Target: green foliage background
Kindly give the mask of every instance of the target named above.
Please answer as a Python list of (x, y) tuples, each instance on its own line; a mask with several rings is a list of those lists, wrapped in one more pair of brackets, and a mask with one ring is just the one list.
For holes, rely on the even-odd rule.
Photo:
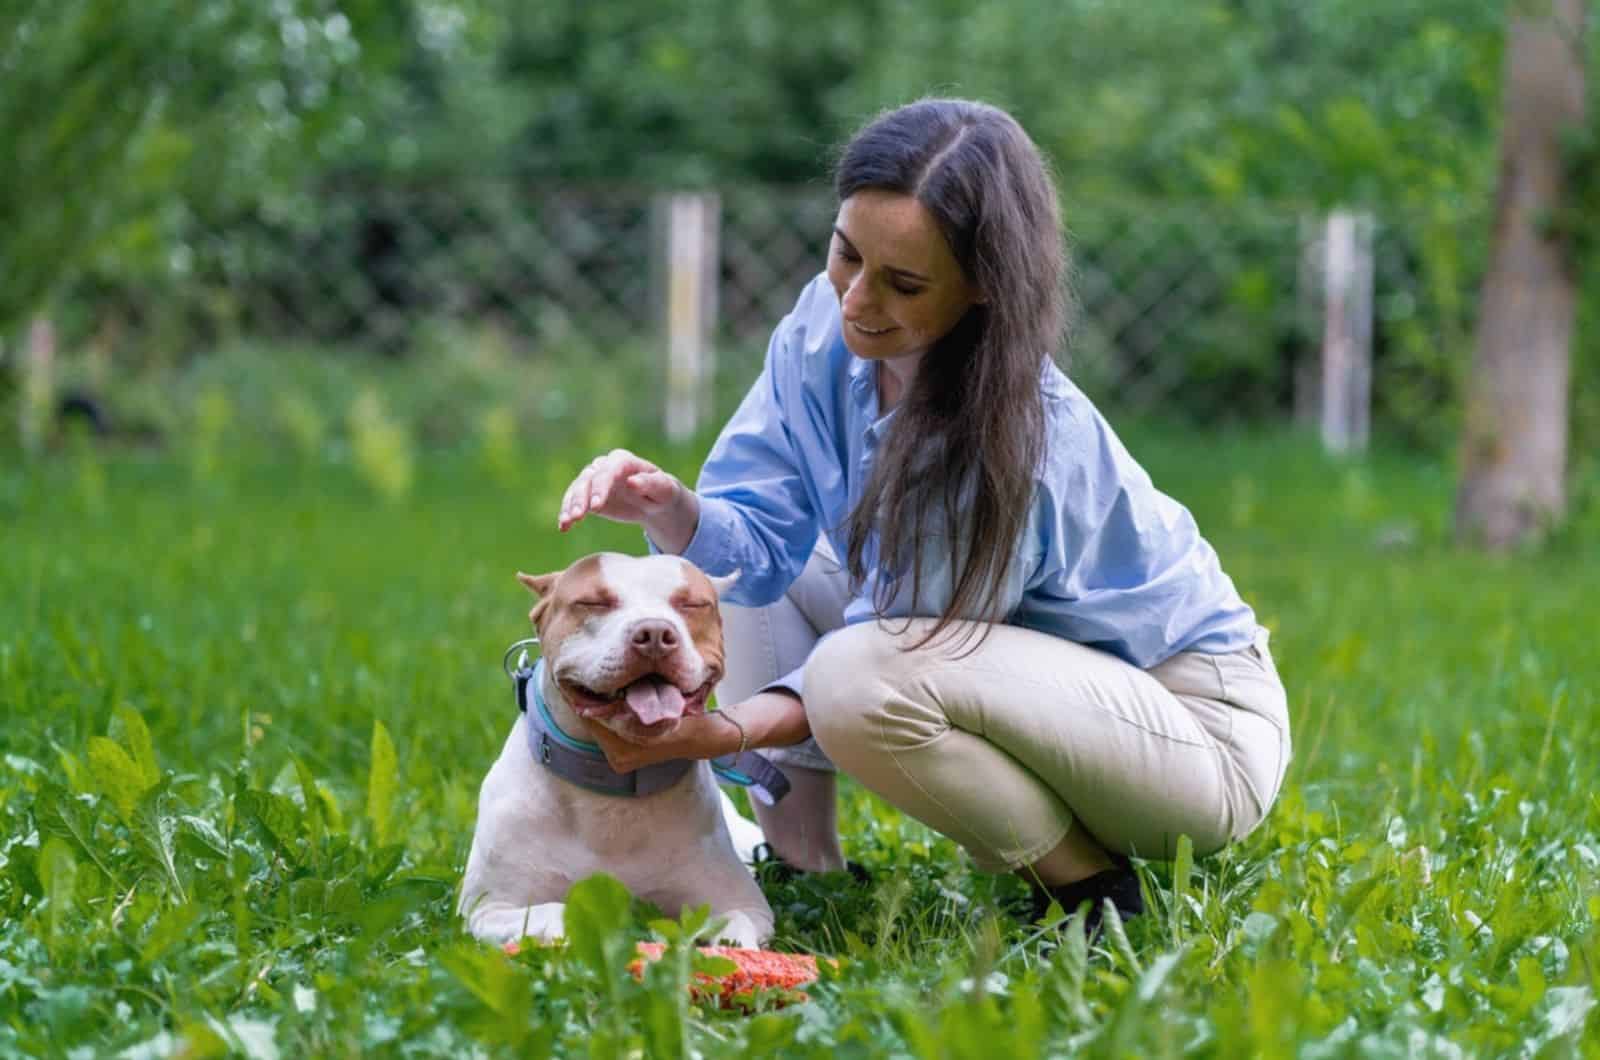
[[(271, 5), (171, 0), (133, 7), (96, 0), (23, 0), (1, 16), (0, 72), (16, 87), (0, 108), (0, 141), (17, 145), (16, 177), (0, 188), (0, 262), (9, 280), (0, 303), (0, 335), (14, 335), (26, 315), (48, 306), (80, 341), (97, 330), (108, 306), (132, 306), (162, 324), (118, 352), (130, 371), (167, 369), (230, 338), (210, 324), (245, 262), (275, 256), (277, 271), (305, 268), (299, 233), (353, 245), (386, 191), (424, 194), (489, 217), (508, 208), (499, 184), (633, 189), (825, 182), (832, 151), (877, 110), (927, 93), (983, 97), (1013, 110), (1056, 166), (1069, 228), (1093, 231), (1109, 216), (1175, 212), (1239, 227), (1290, 229), (1300, 216), (1343, 205), (1371, 210), (1380, 222), (1380, 288), (1399, 292), (1377, 306), (1380, 426), (1436, 450), (1453, 443), (1457, 386), (1469, 353), (1493, 187), (1505, 11), (1481, 0), (1341, 0), (996, 1), (979, 5), (878, 0), (512, 4), (489, 0), (291, 0)], [(1212, 309), (1208, 326), (1172, 337), (1173, 356), (1199, 367), (1172, 411), (1198, 421), (1282, 416), (1288, 391), (1282, 352), (1295, 341), (1293, 308), (1246, 273)], [(1588, 284), (1575, 369), (1579, 447), (1599, 435), (1600, 417), (1581, 383), (1600, 375), (1593, 281)], [(1594, 130), (1573, 130), (1573, 164), (1579, 190), (1594, 184)], [(1579, 241), (1590, 276), (1596, 240)], [(1588, 228), (1581, 201), (1570, 223)]]

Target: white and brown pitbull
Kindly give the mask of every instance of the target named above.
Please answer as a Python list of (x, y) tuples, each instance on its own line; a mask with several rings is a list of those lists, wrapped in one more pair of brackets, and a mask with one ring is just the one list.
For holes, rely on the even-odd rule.
[[(563, 900), (573, 882), (603, 871), (670, 915), (709, 902), (714, 920), (726, 918), (718, 936), (742, 947), (758, 947), (772, 932), (773, 912), (735, 848), (728, 827), (738, 828), (741, 850), (760, 840), (759, 828), (739, 816), (720, 792), (706, 761), (688, 763), (660, 779), (660, 789), (627, 798), (558, 774), (540, 748), (553, 742), (555, 751), (592, 738), (588, 727), (600, 724), (632, 742), (645, 742), (674, 728), (685, 715), (701, 712), (724, 669), (719, 595), (735, 578), (713, 579), (679, 557), (599, 553), (579, 560), (562, 572), (517, 576), (539, 599), (529, 615), (540, 637), (543, 659), (526, 684), (526, 706), (481, 787), (477, 822), (458, 906), (475, 936), (498, 943), (526, 936), (553, 941), (563, 935)], [(540, 732), (549, 721), (559, 732)]]

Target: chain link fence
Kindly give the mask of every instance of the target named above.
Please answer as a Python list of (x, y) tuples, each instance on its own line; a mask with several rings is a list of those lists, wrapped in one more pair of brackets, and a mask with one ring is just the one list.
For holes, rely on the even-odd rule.
[[(337, 188), (192, 234), (162, 285), (97, 282), (74, 290), (64, 301), (83, 335), (113, 331), (123, 344), (158, 342), (168, 357), (242, 341), (310, 347), (360, 347), (403, 356), (426, 334), (491, 334), (521, 357), (536, 361), (557, 351), (632, 349), (628, 372), (664, 372), (668, 277), (666, 195), (646, 190), (529, 188), (505, 181), (433, 188)], [(1297, 364), (1302, 383), (1322, 337), (1317, 224), (1302, 211), (1142, 203), (1071, 203), (1064, 210), (1071, 248), (1073, 325), (1063, 360), (1080, 386), (1109, 407), (1209, 421), (1284, 418), (1294, 411)], [(758, 370), (768, 336), (803, 286), (823, 267), (835, 204), (827, 188), (736, 187), (713, 196), (706, 337), (716, 367), (707, 414), (724, 416)], [(1451, 399), (1458, 362), (1464, 362), (1481, 235), (1468, 223), (1405, 224), (1378, 217), (1374, 240), (1375, 408), (1419, 421)]]

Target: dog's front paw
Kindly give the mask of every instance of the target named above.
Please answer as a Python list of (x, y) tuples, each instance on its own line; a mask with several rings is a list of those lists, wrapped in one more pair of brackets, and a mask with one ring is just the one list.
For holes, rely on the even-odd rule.
[(561, 939), (564, 935), (564, 903), (552, 902), (529, 906), (483, 905), (473, 911), (469, 919), (469, 931), (476, 937), (484, 941), (499, 944), (527, 937), (549, 942)]
[(758, 949), (770, 934), (770, 924), (764, 929), (749, 915), (741, 911), (732, 911), (725, 914), (725, 923), (720, 927), (715, 927), (716, 918), (713, 918), (714, 940), (716, 944), (745, 949)]

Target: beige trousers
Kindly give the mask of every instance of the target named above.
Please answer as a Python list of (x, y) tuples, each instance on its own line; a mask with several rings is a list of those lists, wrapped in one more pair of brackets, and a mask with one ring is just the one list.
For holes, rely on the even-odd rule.
[(1253, 830), (1276, 799), (1291, 753), (1286, 698), (1261, 628), (1252, 647), (1232, 654), (1181, 653), (1146, 672), (1110, 654), (1035, 631), (995, 624), (976, 651), (960, 656), (957, 644), (904, 651), (932, 626), (932, 619), (843, 625), (847, 577), (824, 544), (782, 601), (759, 609), (724, 607), (727, 673), (718, 695), (728, 703), (748, 696), (805, 662), (804, 701), (814, 740), (772, 754), (780, 764), (842, 769), (886, 801), (965, 846), (981, 870), (1000, 871), (1031, 864), (1057, 845), (1077, 823), (1108, 849), (1143, 857), (1171, 859), (1180, 834), (1188, 834), (1197, 854), (1209, 853)]

